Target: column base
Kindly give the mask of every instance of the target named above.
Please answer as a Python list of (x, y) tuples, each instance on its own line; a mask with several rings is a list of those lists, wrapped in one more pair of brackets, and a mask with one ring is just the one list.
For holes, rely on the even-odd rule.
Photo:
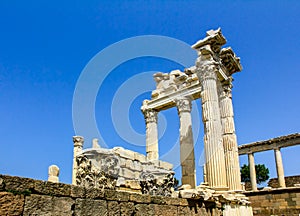
[(229, 189), (230, 188), (226, 186), (225, 188), (225, 186), (221, 187), (215, 187), (207, 186), (210, 188), (214, 190), (220, 192), (224, 192), (222, 191), (227, 192)]

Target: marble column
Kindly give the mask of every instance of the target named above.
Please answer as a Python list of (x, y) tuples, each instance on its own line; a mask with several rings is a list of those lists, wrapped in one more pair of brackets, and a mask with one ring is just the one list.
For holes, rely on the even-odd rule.
[(213, 59), (211, 50), (206, 50), (205, 48), (201, 50), (196, 63), (196, 72), (199, 79), (201, 85), (201, 89), (202, 113), (202, 118), (204, 125), (204, 144), (206, 159), (206, 165), (207, 177), (208, 185), (213, 188), (217, 190), (228, 190), (225, 168), (224, 150), (223, 145), (222, 132), (222, 128), (217, 87), (219, 81), (217, 73), (219, 69), (217, 63)]
[(230, 81), (225, 83), (222, 83), (222, 85), (219, 85), (219, 96), (220, 112), (223, 131), (223, 142), (225, 158), (225, 166), (228, 186), (230, 190), (241, 190), (241, 182), (240, 169), (239, 160), (238, 147), (237, 140), (235, 132), (234, 115), (232, 101), (232, 96), (231, 92), (232, 86)]
[(77, 167), (76, 156), (81, 153), (83, 147), (84, 139), (83, 137), (79, 136), (73, 136), (74, 149), (73, 150), (73, 163), (72, 180), (72, 184), (76, 185), (76, 179)]
[(257, 189), (256, 174), (255, 168), (254, 155), (253, 153), (249, 153), (248, 156), (248, 160), (250, 172), (250, 177), (251, 187), (253, 191), (256, 191)]
[(282, 160), (281, 151), (280, 153), (280, 148), (276, 148), (275, 150), (274, 148), (275, 159), (276, 163), (276, 167), (278, 179), (279, 187), (281, 188), (285, 188), (286, 186), (285, 181), (284, 170)]
[(146, 128), (146, 148), (147, 160), (157, 160), (159, 159), (158, 148), (158, 139), (157, 120), (157, 112), (153, 110), (149, 109), (145, 109), (147, 110), (143, 110), (144, 118), (145, 116)]
[(192, 189), (196, 187), (196, 177), (194, 149), (194, 145), (192, 128), (191, 109), (191, 100), (188, 98), (181, 98), (176, 100), (176, 104), (178, 113), (180, 120), (180, 158), (182, 174), (182, 184), (187, 184), (191, 185)]

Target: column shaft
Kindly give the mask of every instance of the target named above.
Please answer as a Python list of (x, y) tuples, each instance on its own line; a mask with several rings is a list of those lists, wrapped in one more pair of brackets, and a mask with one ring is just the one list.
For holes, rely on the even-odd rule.
[(251, 186), (252, 190), (255, 191), (257, 190), (256, 173), (255, 168), (254, 155), (253, 153), (249, 153), (248, 156), (248, 160), (250, 172), (250, 176)]
[(221, 119), (223, 131), (223, 142), (225, 158), (226, 172), (229, 190), (241, 190), (241, 183), (240, 168), (239, 161), (238, 146), (235, 131), (234, 116), (233, 109), (231, 91), (231, 84), (224, 84), (219, 86), (219, 95), (220, 109)]
[(150, 160), (157, 160), (159, 159), (158, 146), (158, 139), (157, 120), (157, 112), (153, 110), (146, 110), (142, 113), (144, 113), (146, 124), (146, 149), (147, 159)]
[(205, 132), (204, 139), (204, 146), (205, 148), (207, 176), (208, 185), (213, 188), (223, 190), (227, 189), (227, 182), (225, 168), (224, 150), (223, 146), (222, 133), (222, 128), (220, 116), (219, 102), (218, 98), (217, 85), (218, 80), (217, 77), (216, 66), (210, 65), (211, 66), (201, 68), (197, 74), (201, 83), (202, 89), (201, 88), (202, 108), (202, 114)]
[(279, 147), (278, 149), (274, 149), (275, 159), (276, 163), (276, 167), (278, 179), (279, 187), (284, 188), (286, 187), (285, 181), (284, 172), (283, 166), (281, 153)]
[(194, 145), (192, 128), (191, 109), (191, 101), (188, 99), (180, 99), (176, 101), (177, 105), (177, 108), (180, 119), (180, 159), (182, 171), (182, 184), (187, 184), (191, 185), (192, 189), (196, 187), (196, 179), (195, 166)]
[(73, 136), (73, 141), (74, 145), (73, 152), (73, 162), (72, 179), (72, 184), (75, 185), (76, 185), (76, 179), (77, 167), (76, 156), (81, 153), (84, 141), (83, 137), (79, 136)]

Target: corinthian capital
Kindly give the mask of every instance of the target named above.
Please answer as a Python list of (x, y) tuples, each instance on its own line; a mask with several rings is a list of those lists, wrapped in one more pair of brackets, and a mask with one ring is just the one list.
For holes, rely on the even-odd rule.
[(81, 136), (73, 136), (73, 140), (74, 146), (83, 146), (84, 140), (85, 139)]
[(191, 103), (191, 99), (186, 97), (185, 98), (181, 98), (175, 99), (176, 104), (179, 115), (182, 112), (191, 112), (191, 107), (192, 109)]
[(200, 82), (204, 81), (202, 80), (212, 79), (217, 80), (218, 78), (218, 76), (219, 68), (217, 64), (211, 63), (213, 64), (205, 64), (197, 65), (196, 73)]
[(155, 122), (156, 124), (157, 120), (157, 112), (154, 110), (150, 109), (147, 109), (143, 110), (144, 117), (146, 122), (146, 124), (151, 122)]

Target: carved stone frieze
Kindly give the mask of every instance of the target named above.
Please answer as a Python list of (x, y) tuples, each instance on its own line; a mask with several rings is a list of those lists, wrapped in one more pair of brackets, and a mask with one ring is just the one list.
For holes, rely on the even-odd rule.
[(102, 169), (97, 167), (93, 165), (91, 160), (90, 160), (84, 155), (80, 155), (76, 157), (77, 166), (76, 179), (76, 183), (77, 185), (89, 188), (111, 189), (115, 189), (116, 184), (117, 180), (117, 176), (115, 174), (114, 167), (113, 165), (115, 162), (113, 158), (112, 160), (108, 159), (108, 164), (104, 166), (103, 167)]
[(142, 194), (146, 194), (158, 196), (171, 196), (174, 189), (175, 183), (174, 172), (171, 172), (167, 174), (163, 177), (157, 177), (154, 175), (150, 173), (145, 173), (143, 172), (140, 176), (140, 185), (142, 189)]

